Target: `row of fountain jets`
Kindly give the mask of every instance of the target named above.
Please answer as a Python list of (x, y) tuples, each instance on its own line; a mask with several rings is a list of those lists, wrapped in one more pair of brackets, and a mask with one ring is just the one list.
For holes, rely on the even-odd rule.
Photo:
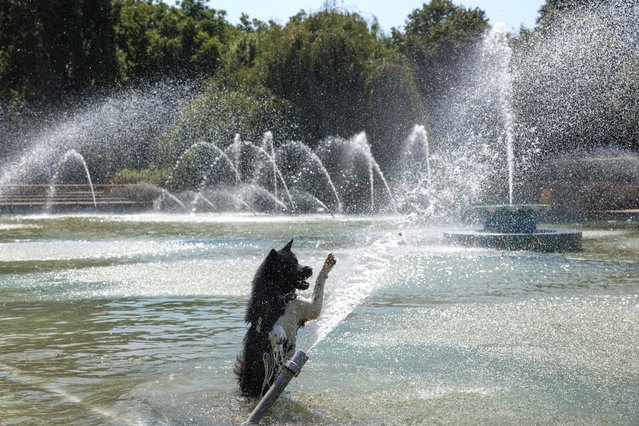
[[(397, 204), (390, 185), (374, 157), (364, 131), (350, 139), (332, 138), (325, 140), (315, 152), (302, 142), (290, 141), (276, 148), (271, 131), (265, 133), (260, 144), (241, 140), (239, 133), (230, 145), (222, 149), (213, 143), (200, 141), (193, 144), (181, 154), (163, 187), (158, 189), (158, 197), (155, 203), (157, 209), (168, 208), (171, 204), (185, 211), (197, 211), (201, 202), (214, 210), (219, 208), (219, 204), (211, 200), (206, 194), (222, 194), (231, 198), (239, 207), (253, 212), (257, 209), (244, 200), (243, 195), (260, 196), (269, 200), (275, 210), (296, 212), (301, 198), (316, 205), (317, 211), (343, 213), (345, 208), (338, 188), (363, 186), (360, 177), (356, 176), (358, 167), (365, 171), (366, 192), (366, 196), (369, 210), (373, 211), (383, 204), (386, 209), (397, 211)], [(407, 165), (402, 175), (403, 180), (414, 178), (416, 172), (427, 181), (432, 181), (428, 136), (424, 126), (416, 125), (407, 139), (400, 162)], [(97, 208), (95, 191), (89, 168), (83, 156), (75, 148), (65, 152), (49, 173), (50, 179), (48, 198), (53, 199), (63, 171), (74, 163), (80, 165), (92, 194), (93, 204)], [(173, 192), (168, 190), (174, 186), (184, 163), (201, 155), (209, 161), (197, 172), (201, 183), (196, 187)], [(332, 156), (342, 161), (335, 162), (340, 171), (337, 184), (320, 157)], [(383, 201), (377, 200), (376, 195), (381, 189)], [(280, 162), (285, 162), (289, 166), (283, 172)], [(329, 200), (323, 197), (322, 187), (326, 189)], [(45, 210), (50, 211), (52, 205), (49, 201)], [(318, 177), (306, 180), (305, 175)], [(408, 176), (409, 171), (413, 172), (413, 176)]]

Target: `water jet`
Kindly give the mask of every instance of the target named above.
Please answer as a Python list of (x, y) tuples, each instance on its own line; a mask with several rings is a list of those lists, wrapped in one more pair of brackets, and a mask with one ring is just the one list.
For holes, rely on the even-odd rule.
[(94, 208), (97, 208), (97, 204), (95, 192), (89, 169), (84, 158), (80, 153), (73, 149), (67, 151), (59, 162), (55, 165), (55, 172), (51, 178), (47, 195), (48, 199), (45, 208), (45, 212), (50, 212), (53, 206), (56, 195), (56, 188), (55, 184), (64, 165), (71, 160), (75, 161), (81, 165), (85, 175), (90, 191)]

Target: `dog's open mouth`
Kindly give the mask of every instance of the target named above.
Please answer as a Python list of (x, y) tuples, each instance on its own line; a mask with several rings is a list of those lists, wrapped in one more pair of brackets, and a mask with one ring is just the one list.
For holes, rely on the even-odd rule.
[(307, 281), (303, 280), (301, 280), (296, 283), (295, 287), (300, 290), (304, 290), (308, 289), (310, 285)]
[(298, 270), (299, 278), (295, 285), (297, 289), (301, 290), (305, 290), (309, 288), (310, 285), (306, 280), (311, 277), (313, 272), (311, 267), (306, 266), (301, 268), (301, 270)]

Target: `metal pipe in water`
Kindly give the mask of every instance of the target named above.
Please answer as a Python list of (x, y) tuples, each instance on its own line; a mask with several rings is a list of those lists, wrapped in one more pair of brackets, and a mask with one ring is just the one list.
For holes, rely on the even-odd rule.
[(292, 357), (284, 363), (284, 365), (273, 384), (259, 402), (243, 425), (251, 425), (258, 424), (260, 420), (268, 411), (291, 380), (294, 377), (298, 376), (303, 366), (309, 358), (303, 350), (297, 350)]

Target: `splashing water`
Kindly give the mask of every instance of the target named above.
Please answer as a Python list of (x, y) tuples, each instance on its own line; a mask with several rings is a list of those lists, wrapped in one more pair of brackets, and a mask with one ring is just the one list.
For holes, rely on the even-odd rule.
[[(373, 155), (365, 132), (361, 132), (350, 138), (331, 137), (321, 142), (315, 152), (326, 170), (339, 193), (341, 204), (347, 212), (360, 210), (366, 203), (369, 211), (385, 211), (397, 212), (397, 205), (389, 184), (380, 166)], [(366, 182), (368, 186), (368, 191), (364, 190)], [(367, 196), (368, 200), (363, 199)]]
[[(277, 180), (280, 181), (288, 202), (293, 212), (295, 209), (291, 193), (284, 177), (276, 162), (276, 158), (272, 133), (269, 131), (264, 134), (263, 140), (261, 146), (256, 146), (246, 141), (241, 140), (239, 134), (235, 136), (234, 142), (227, 148), (235, 159), (238, 176), (240, 176), (239, 171), (243, 162), (247, 160), (242, 157), (242, 148), (246, 148), (252, 151), (252, 154), (258, 156), (253, 158), (254, 168), (253, 174), (250, 180), (253, 186), (257, 185), (263, 175), (272, 173), (273, 189), (270, 193), (273, 198), (279, 201)], [(260, 155), (266, 160), (266, 164), (257, 160)], [(264, 173), (264, 169), (268, 169), (269, 164), (272, 168)], [(284, 204), (282, 209), (287, 210)], [(271, 154), (266, 150), (270, 148)], [(264, 191), (269, 191), (265, 187)]]
[(380, 285), (380, 278), (388, 269), (392, 255), (388, 253), (399, 246), (400, 238), (379, 239), (366, 246), (361, 255), (351, 263), (356, 265), (346, 278), (328, 297), (324, 304), (323, 311), (321, 315), (303, 348), (305, 352), (309, 351), (328, 336), (338, 325)]
[(238, 182), (242, 181), (241, 171), (240, 170), (240, 166), (242, 142), (241, 138), (239, 133), (236, 133), (233, 143), (228, 147), (229, 150), (234, 159), (235, 167), (237, 172)]
[(166, 82), (152, 85), (143, 85), (116, 92), (108, 96), (98, 97), (85, 105), (78, 105), (76, 109), (63, 116), (54, 116), (34, 123), (28, 131), (19, 132), (11, 137), (21, 139), (21, 149), (3, 153), (0, 163), (0, 194), (9, 191), (12, 184), (44, 183), (44, 179), (41, 172), (71, 149), (83, 153), (90, 167), (92, 176), (99, 181), (106, 175), (115, 173), (123, 167), (145, 167), (150, 159), (145, 157), (137, 148), (144, 146), (172, 127), (176, 116), (178, 103), (185, 99), (184, 84), (177, 82)]
[(208, 165), (209, 170), (202, 170), (203, 177), (199, 187), (200, 192), (210, 179), (210, 173), (218, 164), (221, 159), (228, 165), (236, 183), (240, 181), (239, 173), (234, 162), (229, 158), (227, 154), (218, 147), (212, 143), (199, 141), (193, 144), (186, 150), (182, 153), (173, 168), (171, 175), (167, 178), (166, 185), (170, 186), (174, 179), (177, 172), (185, 159), (186, 158), (197, 150), (202, 149), (208, 150), (214, 154), (214, 161)]

